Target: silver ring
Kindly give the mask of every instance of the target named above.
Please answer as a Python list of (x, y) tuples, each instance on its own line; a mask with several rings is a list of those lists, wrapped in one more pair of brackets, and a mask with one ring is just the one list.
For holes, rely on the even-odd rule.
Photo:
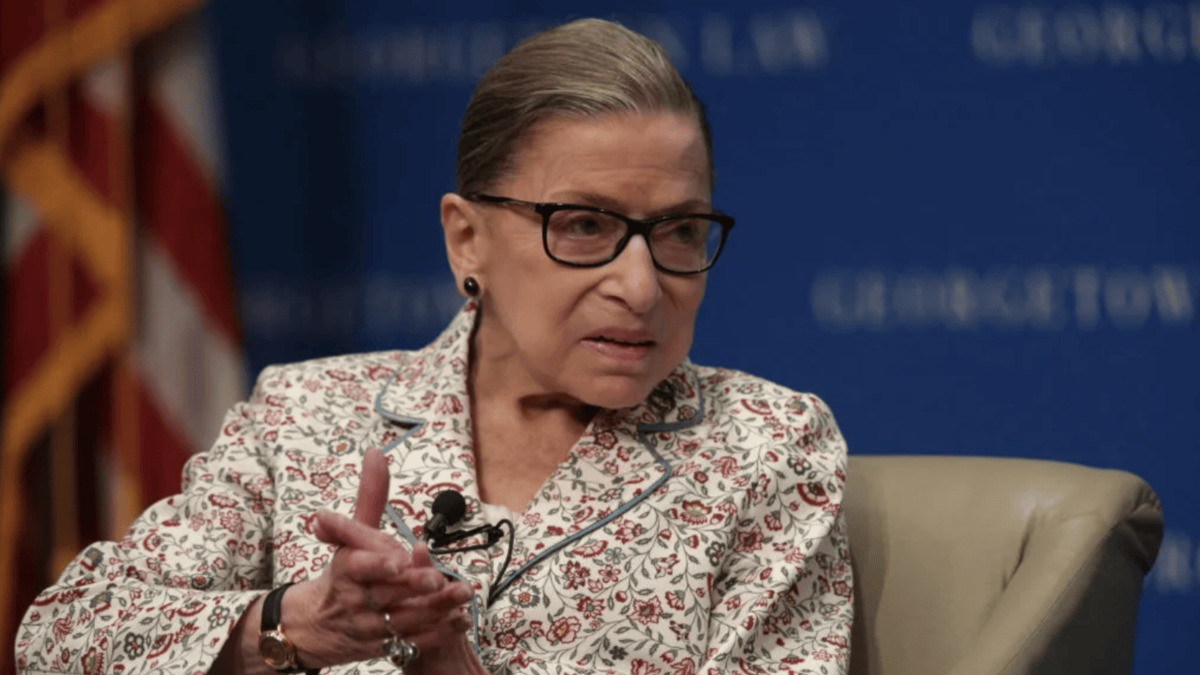
[(420, 652), (419, 648), (415, 645), (396, 636), (393, 636), (383, 641), (383, 649), (384, 653), (389, 660), (394, 665), (403, 673), (405, 667), (412, 664), (419, 656)]
[(397, 633), (392, 625), (389, 611), (382, 612), (385, 627), (391, 636), (383, 641), (383, 653), (399, 671), (403, 675), (405, 667), (413, 663), (420, 656), (420, 650), (416, 645), (401, 638)]

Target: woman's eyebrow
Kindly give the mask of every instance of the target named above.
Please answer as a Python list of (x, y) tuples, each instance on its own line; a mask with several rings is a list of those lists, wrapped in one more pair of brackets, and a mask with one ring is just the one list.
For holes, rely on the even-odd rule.
[[(626, 209), (617, 199), (598, 193), (572, 190), (555, 195), (554, 193), (547, 200), (558, 203), (566, 203), (592, 206), (620, 213), (627, 213)], [(712, 208), (708, 200), (697, 198), (683, 201), (649, 213), (644, 217), (653, 217), (676, 213), (706, 212)]]
[(587, 191), (571, 190), (560, 193), (552, 193), (547, 199), (552, 202), (584, 205), (597, 207), (620, 212), (621, 208), (619, 201), (603, 194)]

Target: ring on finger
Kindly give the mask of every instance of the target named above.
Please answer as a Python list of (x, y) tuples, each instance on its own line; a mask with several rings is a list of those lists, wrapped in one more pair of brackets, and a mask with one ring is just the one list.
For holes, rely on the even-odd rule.
[(405, 667), (412, 664), (420, 655), (420, 649), (414, 644), (402, 639), (397, 636), (393, 636), (383, 641), (383, 650), (389, 661), (399, 669), (402, 675)]
[(382, 611), (384, 625), (390, 636), (384, 640), (382, 646), (384, 654), (399, 671), (403, 675), (405, 667), (412, 664), (420, 655), (420, 650), (416, 645), (401, 638), (394, 629), (389, 611)]

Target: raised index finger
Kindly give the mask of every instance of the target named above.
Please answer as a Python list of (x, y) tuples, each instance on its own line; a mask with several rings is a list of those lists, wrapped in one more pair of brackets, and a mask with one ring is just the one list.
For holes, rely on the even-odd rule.
[(383, 511), (387, 503), (389, 484), (389, 475), (385, 461), (380, 451), (376, 449), (366, 451), (363, 459), (354, 517), (355, 520), (378, 530)]

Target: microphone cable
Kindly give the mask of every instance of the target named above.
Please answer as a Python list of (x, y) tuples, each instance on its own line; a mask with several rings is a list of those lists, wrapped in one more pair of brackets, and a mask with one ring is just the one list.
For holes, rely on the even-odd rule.
[(502, 583), (504, 576), (511, 561), (515, 536), (515, 528), (511, 521), (507, 519), (503, 519), (495, 526), (498, 530), (501, 525), (508, 525), (509, 531), (509, 538), (506, 556), (495, 579), (494, 583), (488, 594), (488, 606), (492, 606), (503, 590)]
[[(488, 549), (504, 537), (503, 526), (508, 526), (508, 542), (505, 557), (487, 599), (489, 607), (498, 598), (503, 589), (503, 580), (512, 559), (515, 536), (515, 525), (506, 517), (495, 524), (489, 524), (459, 532), (446, 533), (443, 529), (435, 534), (427, 527), (426, 532), (426, 539), (430, 545), (429, 551), (431, 555), (451, 554)], [(483, 534), (487, 538), (481, 543), (458, 547), (450, 547), (449, 544)], [(457, 518), (452, 522), (457, 522)]]

